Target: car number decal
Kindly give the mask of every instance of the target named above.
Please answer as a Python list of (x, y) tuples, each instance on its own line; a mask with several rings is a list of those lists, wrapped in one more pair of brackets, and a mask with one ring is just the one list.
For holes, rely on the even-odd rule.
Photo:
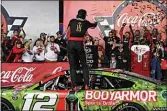
[[(22, 111), (27, 111), (31, 110), (36, 111), (53, 111), (54, 109), (55, 108), (50, 108), (48, 107), (55, 106), (56, 102), (57, 102), (58, 98), (57, 94), (45, 93), (38, 93), (40, 94), (33, 93), (29, 93), (25, 95), (23, 99), (25, 100), (23, 106)], [(47, 101), (43, 99), (47, 98), (49, 99)]]

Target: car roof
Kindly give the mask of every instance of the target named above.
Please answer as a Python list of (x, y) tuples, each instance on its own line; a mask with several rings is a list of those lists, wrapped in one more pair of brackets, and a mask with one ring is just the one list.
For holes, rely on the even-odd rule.
[[(90, 69), (90, 71), (94, 71), (105, 72), (111, 72), (112, 74), (112, 72), (116, 74), (124, 74), (130, 76), (131, 76), (145, 80), (153, 83), (159, 85), (163, 84), (165, 83), (155, 80), (154, 80), (151, 78), (145, 76), (141, 74), (133, 73), (135, 72), (124, 71), (120, 69), (116, 69), (106, 68), (99, 68), (95, 69)], [(61, 73), (59, 72), (55, 74), (52, 74), (52, 75), (45, 78), (43, 78), (45, 79), (41, 81), (44, 82), (44, 83), (58, 76), (65, 75), (65, 74), (69, 74), (69, 70), (63, 70), (60, 72), (64, 72), (66, 73)], [(77, 73), (82, 73), (82, 70), (77, 70)], [(93, 74), (92, 72), (91, 74)]]
[(115, 72), (117, 74), (124, 74), (130, 76), (131, 76), (145, 80), (146, 80), (155, 84), (159, 84), (159, 85), (164, 83), (153, 79), (149, 77), (144, 76), (144, 75), (133, 72), (125, 71), (120, 69), (116, 69), (104, 68), (99, 68), (101, 69), (97, 68), (99, 69), (91, 69), (91, 71), (97, 71), (110, 72)]

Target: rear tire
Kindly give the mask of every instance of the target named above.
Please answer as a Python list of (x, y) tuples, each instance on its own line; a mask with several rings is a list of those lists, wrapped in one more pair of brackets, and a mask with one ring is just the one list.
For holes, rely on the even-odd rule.
[(15, 111), (15, 110), (12, 104), (7, 100), (3, 98), (1, 98), (1, 102), (0, 103), (1, 107), (1, 111)]
[(112, 111), (146, 111), (141, 105), (134, 103), (123, 103), (119, 105)]

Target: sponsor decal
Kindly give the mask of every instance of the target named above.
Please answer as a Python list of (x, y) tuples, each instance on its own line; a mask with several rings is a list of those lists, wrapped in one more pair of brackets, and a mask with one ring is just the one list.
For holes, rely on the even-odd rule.
[(55, 74), (62, 71), (63, 68), (61, 67), (56, 67), (52, 73), (53, 74)]
[[(155, 25), (156, 27), (158, 25), (157, 22), (160, 23), (162, 19), (160, 15), (160, 13), (159, 13), (148, 12), (140, 16), (129, 16), (128, 13), (125, 13), (121, 15), (117, 22), (117, 26), (121, 27), (123, 23), (132, 24), (130, 25), (135, 26), (136, 23), (138, 26), (138, 27), (145, 26)], [(153, 19), (156, 19), (156, 21), (151, 20)], [(160, 16), (159, 17), (159, 18), (156, 17)]]
[[(118, 29), (123, 25), (121, 24), (126, 23), (127, 25), (131, 25), (130, 24), (136, 29), (140, 28), (143, 26), (148, 26), (151, 28), (155, 27), (159, 28), (163, 27), (162, 26), (165, 22), (166, 17), (167, 9), (165, 5), (159, 1), (154, 0), (150, 1), (140, 1), (140, 2), (136, 0), (125, 0), (118, 6), (117, 6), (112, 15), (103, 15), (102, 11), (101, 13), (100, 11), (99, 14), (95, 16), (94, 17), (95, 21), (100, 21), (98, 24), (98, 26), (100, 30), (104, 36), (108, 36), (108, 32), (112, 29)], [(97, 9), (96, 9), (97, 11), (99, 10)], [(163, 30), (162, 28), (161, 31)], [(101, 3), (100, 5), (102, 5)]]
[[(131, 48), (132, 51), (136, 54), (137, 54), (138, 57), (136, 58), (138, 62), (142, 62), (143, 58), (143, 54), (145, 54), (145, 53), (150, 51), (150, 50), (149, 46), (139, 45), (133, 45)], [(147, 58), (147, 55), (144, 55), (144, 58)]]
[(2, 82), (13, 82), (11, 83), (16, 82), (32, 82), (33, 78), (33, 73), (32, 72), (37, 68), (35, 67), (29, 67), (31, 68), (24, 67), (20, 67), (14, 70), (8, 71), (2, 71), (1, 74), (1, 79), (2, 79), (4, 80), (0, 80)]
[[(27, 83), (25, 84), (31, 83), (29, 84), (38, 82), (44, 78), (51, 76), (53, 74), (55, 74), (63, 70), (67, 70), (69, 67), (68, 63), (64, 62), (65, 63), (57, 62), (56, 64), (55, 62), (53, 66), (53, 63), (44, 63), (40, 64), (36, 63), (31, 63), (31, 67), (29, 63), (17, 63), (13, 64), (7, 63), (3, 63), (2, 66), (1, 77), (0, 81), (2, 82), (2, 86), (16, 86), (18, 84), (22, 84)], [(44, 67), (46, 68), (43, 68)]]
[[(58, 95), (57, 94), (47, 93), (28, 93), (24, 95), (23, 100), (24, 98), (24, 103), (22, 109), (23, 111), (27, 111), (31, 110), (36, 111), (45, 111), (43, 110), (48, 111), (53, 111), (58, 99)], [(43, 100), (45, 101), (40, 101)]]
[(162, 98), (163, 100), (167, 100), (167, 91), (162, 91), (161, 94), (162, 94)]
[(88, 106), (99, 105), (106, 106), (115, 105), (117, 101), (135, 101), (142, 102), (140, 101), (156, 102), (157, 100), (156, 95), (157, 97), (157, 92), (155, 91), (149, 91), (144, 90), (140, 91), (85, 91), (85, 105)]
[(148, 46), (138, 45), (133, 45), (131, 49), (132, 51), (139, 55), (143, 55), (145, 52), (150, 51), (149, 47)]
[(153, 107), (152, 111), (167, 111), (167, 107)]

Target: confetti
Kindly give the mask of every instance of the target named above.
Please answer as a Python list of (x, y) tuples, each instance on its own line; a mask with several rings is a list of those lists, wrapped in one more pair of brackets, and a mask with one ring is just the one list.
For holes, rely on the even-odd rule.
[(143, 14), (143, 11), (140, 11), (141, 14)]
[(132, 2), (132, 6), (134, 6), (134, 9), (138, 9), (138, 3), (134, 2), (133, 4)]
[(129, 4), (127, 2), (125, 6), (128, 6)]
[(162, 4), (166, 2), (164, 1), (158, 1)]
[(147, 8), (151, 9), (151, 5), (147, 5)]

